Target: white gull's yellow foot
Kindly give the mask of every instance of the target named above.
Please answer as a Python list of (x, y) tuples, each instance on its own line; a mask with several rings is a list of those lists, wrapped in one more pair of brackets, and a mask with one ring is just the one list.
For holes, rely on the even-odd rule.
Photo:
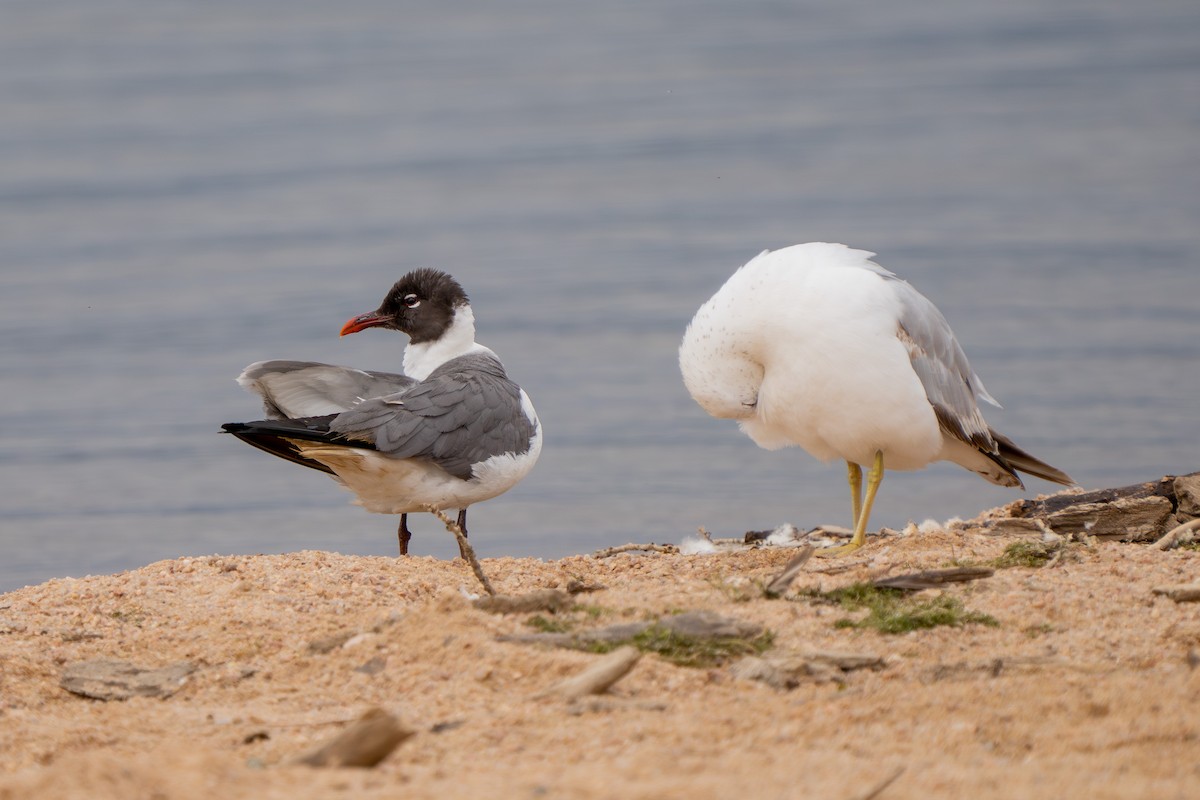
[(862, 547), (866, 540), (866, 528), (875, 497), (882, 479), (884, 468), (882, 451), (877, 451), (871, 468), (868, 473), (866, 495), (860, 506), (859, 493), (861, 486), (861, 469), (855, 464), (848, 461), (848, 479), (851, 489), (855, 528), (853, 536), (850, 542), (844, 545), (825, 548), (816, 552), (816, 556), (826, 558), (843, 556)]

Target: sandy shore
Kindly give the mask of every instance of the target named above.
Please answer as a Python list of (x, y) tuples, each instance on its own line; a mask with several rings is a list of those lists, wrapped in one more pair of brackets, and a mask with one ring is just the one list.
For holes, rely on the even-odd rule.
[[(1194, 581), (1200, 552), (1111, 542), (1069, 545), (1052, 566), (1001, 568), (990, 578), (939, 590), (999, 625), (969, 624), (892, 634), (834, 624), (862, 617), (811, 594), (890, 574), (994, 560), (1014, 539), (968, 530), (892, 536), (871, 543), (860, 559), (809, 562), (785, 598), (766, 599), (760, 589), (796, 552), (779, 548), (690, 556), (653, 554), (559, 560), (491, 559), (482, 564), (499, 592), (517, 594), (579, 581), (605, 588), (576, 598), (581, 610), (541, 615), (543, 627), (589, 628), (699, 609), (766, 626), (776, 654), (821, 649), (879, 655), (885, 666), (802, 680), (791, 690), (733, 677), (728, 666), (684, 667), (647, 654), (597, 707), (533, 696), (600, 658), (596, 654), (497, 639), (532, 631), (530, 613), (498, 615), (475, 609), (465, 595), (480, 588), (463, 561), (349, 557), (323, 552), (177, 559), (119, 575), (57, 580), (0, 596), (0, 798), (359, 798), (364, 797), (741, 798), (867, 798), (893, 776), (880, 798), (1009, 797), (1179, 798), (1200, 796), (1200, 603), (1180, 603), (1152, 593), (1152, 587)], [(374, 769), (316, 769), (292, 763), (373, 706), (387, 710), (417, 732)], [(171, 697), (100, 701), (64, 690), (63, 673), (77, 662), (103, 658), (154, 668), (188, 661), (195, 669)]]

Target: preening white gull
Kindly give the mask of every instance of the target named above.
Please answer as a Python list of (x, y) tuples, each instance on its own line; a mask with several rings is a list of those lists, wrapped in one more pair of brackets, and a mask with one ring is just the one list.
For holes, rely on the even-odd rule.
[[(683, 337), (679, 357), (685, 386), (699, 405), (713, 417), (735, 419), (750, 438), (766, 450), (798, 445), (820, 460), (844, 459), (851, 490), (854, 534), (849, 544), (821, 552), (835, 556), (862, 547), (871, 510), (885, 468), (916, 471), (939, 459), (954, 462), (998, 485), (1023, 487), (1018, 470), (1059, 484), (1074, 485), (1070, 476), (1027, 453), (986, 424), (977, 401), (998, 405), (973, 371), (941, 312), (912, 286), (870, 260), (875, 254), (833, 243), (810, 243), (762, 253), (739, 269), (696, 314)], [(868, 467), (866, 496), (862, 494), (862, 468)]]

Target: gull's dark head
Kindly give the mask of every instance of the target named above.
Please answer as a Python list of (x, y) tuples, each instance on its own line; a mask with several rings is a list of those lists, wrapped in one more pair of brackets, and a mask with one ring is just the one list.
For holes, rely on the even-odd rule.
[(345, 335), (373, 327), (380, 327), (406, 333), (414, 344), (437, 340), (453, 323), (457, 309), (469, 305), (468, 297), (459, 283), (447, 273), (423, 267), (408, 273), (393, 286), (377, 310), (354, 317), (343, 326), (340, 335)]

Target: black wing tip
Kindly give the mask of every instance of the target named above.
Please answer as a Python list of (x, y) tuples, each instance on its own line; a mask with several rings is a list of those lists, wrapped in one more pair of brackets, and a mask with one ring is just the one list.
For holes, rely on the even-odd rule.
[(336, 476), (333, 470), (323, 463), (304, 455), (294, 442), (289, 440), (284, 432), (262, 430), (256, 423), (224, 423), (221, 432), (231, 434), (240, 440), (258, 449), (294, 463)]
[(356, 449), (376, 450), (375, 442), (355, 438), (330, 430), (330, 424), (337, 415), (333, 414), (315, 417), (272, 419), (243, 422), (226, 423), (221, 426), (223, 432), (231, 434), (244, 441), (260, 447), (262, 442), (269, 440), (295, 440), (336, 445)]
[(1010, 438), (994, 430), (990, 431), (997, 443), (998, 454), (1010, 470), (1018, 470), (1023, 473), (1050, 482), (1070, 487), (1078, 485), (1067, 473), (1032, 455), (1014, 443)]

